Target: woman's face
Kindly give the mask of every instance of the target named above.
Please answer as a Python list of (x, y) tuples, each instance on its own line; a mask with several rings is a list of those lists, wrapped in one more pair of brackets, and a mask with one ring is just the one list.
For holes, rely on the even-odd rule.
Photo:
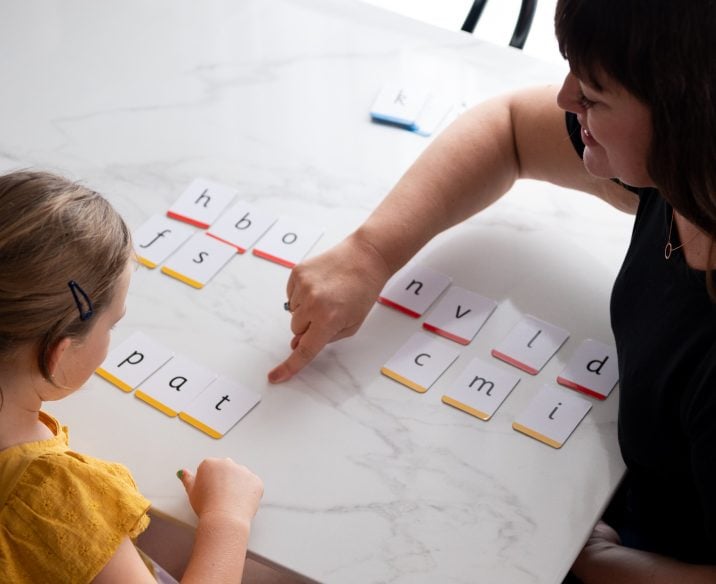
[(591, 175), (606, 178), (617, 178), (627, 184), (637, 187), (655, 186), (647, 170), (647, 158), (652, 136), (651, 113), (646, 105), (624, 89), (621, 85), (605, 76), (600, 77), (601, 89), (583, 82), (570, 72), (566, 77), (558, 96), (558, 104), (564, 110), (575, 113), (582, 127), (581, 137), (585, 147), (583, 158), (585, 167)]

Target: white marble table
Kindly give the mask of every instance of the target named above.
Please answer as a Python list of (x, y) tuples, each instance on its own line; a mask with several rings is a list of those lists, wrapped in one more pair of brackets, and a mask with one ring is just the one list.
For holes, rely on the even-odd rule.
[[(248, 255), (238, 257), (201, 292), (144, 267), (137, 271), (128, 302), (128, 315), (115, 334), (117, 342), (138, 329), (263, 393), (262, 403), (218, 442), (94, 377), (80, 393), (47, 409), (69, 424), (74, 448), (130, 465), (141, 488), (159, 510), (191, 525), (195, 521), (174, 472), (207, 456), (232, 456), (262, 475), (267, 489), (249, 544), (254, 557), (320, 582), (426, 582), (555, 583), (561, 580), (622, 475), (615, 428), (617, 393), (597, 404), (560, 451), (512, 431), (511, 422), (543, 383), (552, 382), (582, 338), (611, 341), (607, 298), (630, 232), (631, 219), (592, 199), (546, 185), (523, 183), (488, 211), (436, 239), (420, 254), (423, 262), (453, 276), (456, 283), (498, 300), (498, 309), (458, 361), (427, 394), (419, 395), (380, 375), (379, 368), (420, 323), (379, 305), (355, 338), (333, 345), (295, 380), (280, 386), (268, 386), (265, 373), (288, 353), (289, 320), (282, 308), (288, 269)], [(561, 81), (561, 70), (530, 60), (516, 50), (480, 43), (468, 35), (438, 30), (351, 0), (179, 0), (107, 2), (16, 0), (0, 4), (0, 154), (4, 168), (23, 163), (59, 171), (103, 191), (135, 228), (153, 213), (164, 212), (193, 178), (203, 176), (238, 188), (242, 198), (266, 209), (310, 220), (326, 228), (315, 252), (329, 247), (354, 228), (430, 141), (415, 134), (369, 123), (367, 110), (382, 83), (400, 77), (439, 87), (469, 104), (520, 85)], [(571, 338), (538, 377), (527, 376), (487, 424), (439, 402), (443, 391), (470, 356), (485, 356), (524, 312), (568, 328)]]

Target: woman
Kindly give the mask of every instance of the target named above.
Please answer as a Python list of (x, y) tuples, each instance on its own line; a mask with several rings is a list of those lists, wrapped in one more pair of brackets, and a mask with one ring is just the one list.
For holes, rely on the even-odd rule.
[(364, 224), (338, 246), (294, 269), (288, 284), (288, 306), (292, 311), (292, 354), (268, 375), (272, 383), (288, 379), (314, 358), (326, 343), (356, 332), (386, 281), (436, 234), (482, 210), (508, 190), (517, 178), (540, 179), (598, 196), (619, 209), (636, 214), (632, 242), (613, 289), (611, 313), (620, 366), (619, 441), (628, 470), (625, 481), (573, 566), (573, 573), (584, 582), (716, 582), (716, 456), (716, 294), (712, 276), (716, 230), (716, 69), (712, 55), (716, 54), (716, 4), (708, 0), (680, 3), (664, 0), (558, 0), (555, 26), (562, 53), (569, 61), (571, 70), (559, 92), (554, 88), (532, 89), (484, 103), (465, 114), (432, 143)]

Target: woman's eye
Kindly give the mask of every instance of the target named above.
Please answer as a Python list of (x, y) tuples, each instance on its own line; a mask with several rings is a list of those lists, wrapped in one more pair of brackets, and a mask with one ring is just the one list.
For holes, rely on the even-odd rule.
[(580, 104), (581, 107), (585, 109), (589, 109), (591, 107), (595, 104), (595, 102), (587, 98), (581, 90), (580, 89), (578, 100)]

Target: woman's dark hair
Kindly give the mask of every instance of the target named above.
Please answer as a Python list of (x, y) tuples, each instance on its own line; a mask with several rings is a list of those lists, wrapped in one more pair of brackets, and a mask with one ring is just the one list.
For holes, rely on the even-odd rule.
[(555, 26), (561, 52), (576, 75), (599, 89), (599, 74), (607, 74), (649, 107), (652, 116), (653, 136), (647, 163), (648, 172), (662, 195), (676, 210), (714, 239), (716, 235), (716, 2), (712, 0), (576, 0), (557, 0)]

